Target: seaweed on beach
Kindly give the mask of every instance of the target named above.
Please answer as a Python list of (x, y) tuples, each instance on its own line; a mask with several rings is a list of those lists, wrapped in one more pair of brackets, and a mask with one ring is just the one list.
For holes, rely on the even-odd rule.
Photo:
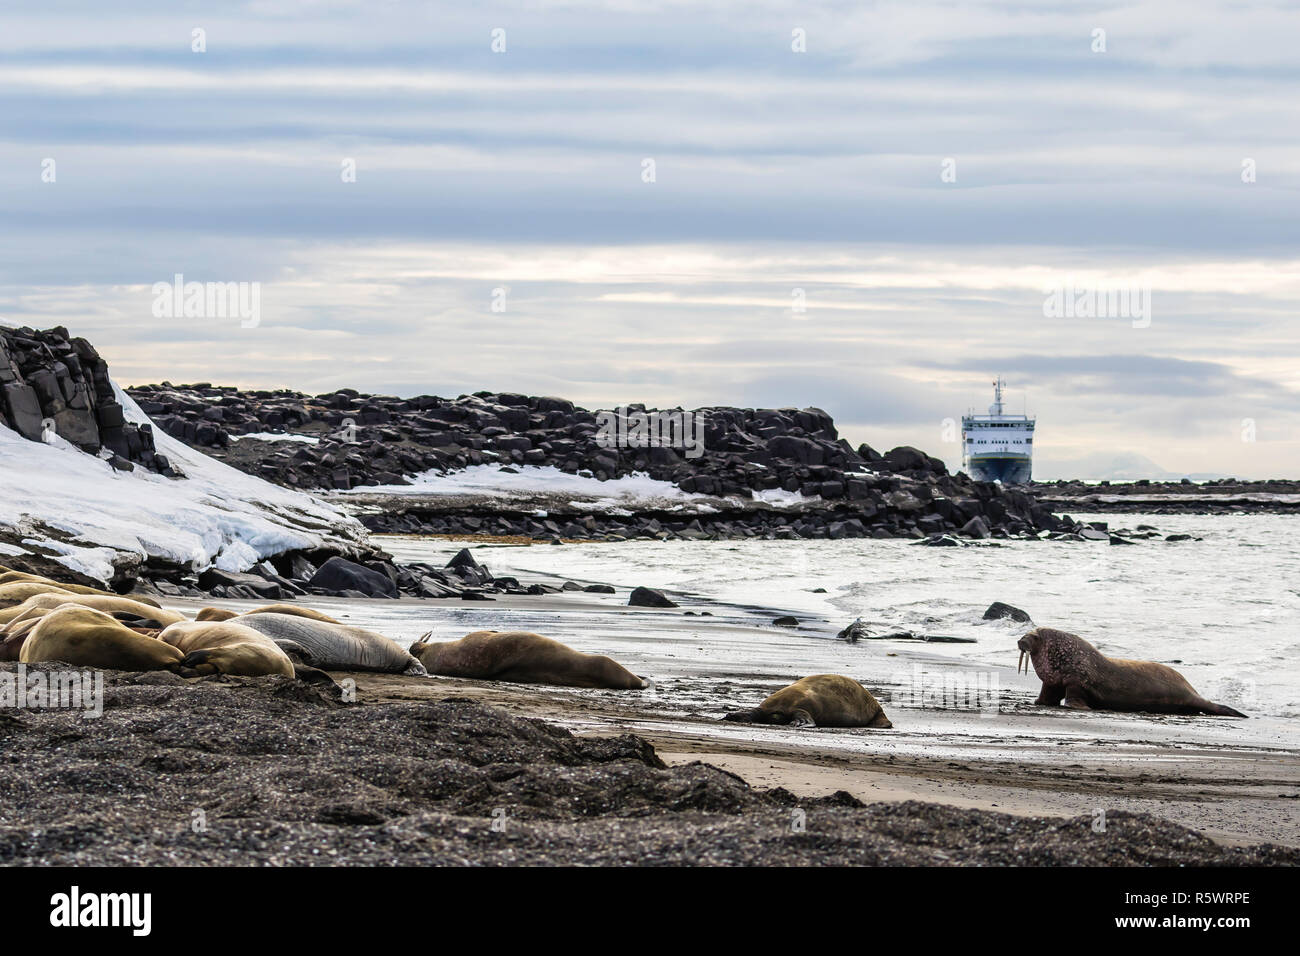
[(636, 735), (582, 736), (540, 720), (514, 717), (499, 709), (454, 696), (437, 702), (345, 704), (335, 688), (281, 678), (213, 678), (190, 682), (173, 675), (106, 673), (103, 716), (89, 719), (74, 711), (30, 710), (0, 714), (0, 864), (835, 864), (1174, 865), (1300, 863), (1300, 851), (1269, 846), (1225, 847), (1183, 827), (1143, 814), (1114, 813), (1103, 833), (1094, 832), (1090, 818), (1031, 818), (913, 802), (865, 806), (845, 792), (814, 800), (750, 787), (742, 778), (703, 762), (667, 767), (648, 742)]

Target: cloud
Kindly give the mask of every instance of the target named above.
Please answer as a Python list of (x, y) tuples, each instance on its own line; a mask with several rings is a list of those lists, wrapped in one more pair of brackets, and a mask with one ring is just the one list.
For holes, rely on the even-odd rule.
[[(1014, 13), (997, 3), (722, 2), (502, 2), (485, 11), (451, 4), (259, 0), (203, 9), (65, 0), (54, 14), (34, 5), (6, 11), (0, 61), (0, 314), (19, 322), (67, 325), (99, 342), (124, 380), (193, 379), (322, 390), (346, 385), (402, 394), (506, 388), (566, 395), (586, 404), (821, 404), (854, 440), (935, 448), (937, 421), (986, 402), (987, 379), (1002, 370), (1041, 413), (1042, 449), (1070, 459), (1130, 442), (1166, 467), (1213, 472), (1234, 456), (1263, 471), (1300, 471), (1294, 303), (1300, 293), (1293, 225), (1300, 217), (1300, 135), (1292, 116), (1300, 85), (1293, 49), (1300, 11), (1283, 6), (1204, 2), (1040, 3)], [(262, 282), (264, 325), (153, 319), (148, 286), (178, 273), (194, 280)], [(1150, 282), (1153, 324), (1045, 318), (1044, 290), (1064, 282)], [(1234, 436), (1241, 417), (1257, 419), (1259, 441), (1247, 450)], [(207, 53), (190, 52), (193, 28), (207, 30)], [(490, 311), (495, 288), (509, 288), (507, 312)], [(507, 30), (507, 53), (491, 52), (492, 28)], [(793, 29), (806, 31), (808, 53), (791, 51)], [(342, 160), (356, 160), (357, 182), (342, 181)], [(57, 181), (42, 181), (43, 160), (57, 162)], [(1093, 53), (1095, 28), (1106, 30), (1106, 53)], [(943, 160), (954, 160), (956, 181), (940, 179)], [(642, 181), (643, 160), (655, 160), (655, 181)]]

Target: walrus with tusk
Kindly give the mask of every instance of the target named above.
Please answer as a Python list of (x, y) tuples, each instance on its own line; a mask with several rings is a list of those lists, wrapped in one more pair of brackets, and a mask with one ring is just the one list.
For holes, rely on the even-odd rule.
[(1248, 716), (1232, 708), (1206, 700), (1173, 668), (1160, 663), (1109, 658), (1078, 636), (1052, 628), (1039, 627), (1025, 634), (1017, 643), (1020, 653), (1018, 672), (1023, 665), (1027, 674), (1030, 662), (1043, 685), (1035, 704), (1054, 707), (1062, 703), (1068, 708), (1177, 714), (1202, 714), (1243, 718)]
[(652, 686), (649, 680), (635, 675), (609, 657), (582, 653), (554, 640), (531, 632), (513, 631), (476, 631), (456, 641), (429, 643), (427, 633), (411, 646), (411, 653), (424, 664), (429, 673), (444, 676), (591, 688), (622, 689), (644, 689)]
[(752, 723), (787, 724), (797, 727), (859, 727), (892, 728), (892, 723), (875, 697), (857, 681), (842, 675), (822, 674), (805, 677), (769, 696), (758, 707), (725, 715), (724, 720)]

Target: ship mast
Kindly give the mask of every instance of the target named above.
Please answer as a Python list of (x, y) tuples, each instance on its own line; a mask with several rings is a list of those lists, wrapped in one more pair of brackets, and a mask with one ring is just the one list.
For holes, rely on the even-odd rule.
[(995, 403), (989, 408), (990, 415), (999, 416), (1003, 415), (1003, 404), (1002, 391), (1004, 383), (1000, 375), (994, 382), (995, 392)]

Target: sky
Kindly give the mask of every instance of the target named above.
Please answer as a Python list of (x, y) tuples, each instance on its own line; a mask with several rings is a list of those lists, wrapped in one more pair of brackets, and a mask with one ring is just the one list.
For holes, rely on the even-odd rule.
[[(461, 4), (338, 0), (9, 2), (0, 11), (0, 322), (67, 328), (96, 342), (120, 383), (183, 382), (452, 396), (485, 389), (565, 396), (587, 407), (822, 406), (853, 444), (916, 445), (960, 467), (954, 419), (989, 404), (995, 375), (1006, 378), (1008, 408), (1037, 414), (1036, 478), (1226, 474), (1300, 478), (1300, 370), (1296, 305), (1300, 291), (1300, 8), (1291, 3), (1143, 2), (554, 2)], [(257, 315), (206, 302), (187, 315), (159, 290), (180, 276), (183, 283), (241, 283)]]

